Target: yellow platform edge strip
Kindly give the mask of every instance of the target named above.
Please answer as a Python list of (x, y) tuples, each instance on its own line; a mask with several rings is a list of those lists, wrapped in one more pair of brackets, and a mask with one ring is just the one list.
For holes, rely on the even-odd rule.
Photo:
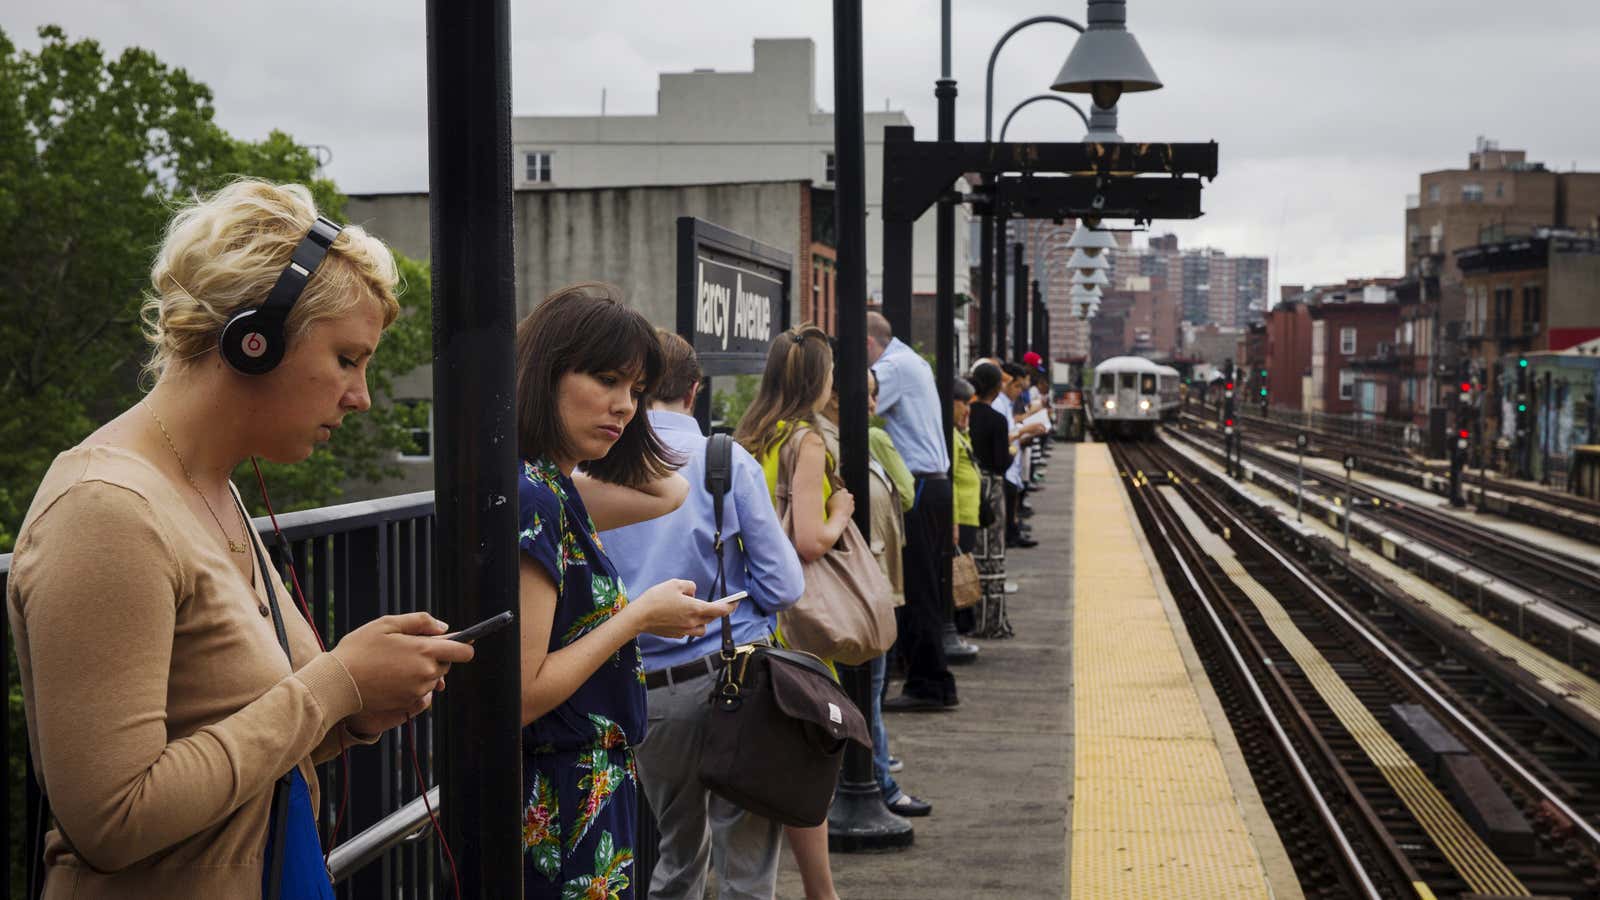
[(1070, 884), (1074, 898), (1131, 897), (1271, 897), (1266, 875), (1236, 799), (1219, 751), (1156, 589), (1155, 578), (1138, 544), (1117, 473), (1103, 444), (1078, 446), (1074, 479), (1073, 687), (1075, 739)]

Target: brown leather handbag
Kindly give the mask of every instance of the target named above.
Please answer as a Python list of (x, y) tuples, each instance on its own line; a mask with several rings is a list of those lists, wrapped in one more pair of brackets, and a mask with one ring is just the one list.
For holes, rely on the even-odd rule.
[[(779, 624), (784, 641), (791, 647), (847, 665), (861, 665), (887, 652), (897, 636), (893, 605), (893, 589), (872, 554), (871, 547), (851, 520), (833, 548), (817, 560), (803, 564), (805, 593), (795, 605), (779, 614)], [(811, 429), (797, 426), (780, 448), (775, 507), (785, 532), (793, 539), (794, 531), (790, 485), (802, 437)], [(843, 486), (830, 470), (825, 474), (836, 489)]]
[[(699, 778), (707, 789), (740, 807), (777, 822), (798, 827), (817, 826), (826, 820), (848, 739), (871, 748), (865, 718), (819, 659), (805, 652), (762, 646), (735, 647), (728, 618), (722, 620), (721, 658), (724, 662), (709, 700), (712, 707), (701, 744)], [(713, 543), (718, 565), (714, 594), (723, 592), (722, 495), (731, 479), (731, 444), (726, 435), (714, 435), (707, 449), (706, 483), (712, 495), (716, 529)]]

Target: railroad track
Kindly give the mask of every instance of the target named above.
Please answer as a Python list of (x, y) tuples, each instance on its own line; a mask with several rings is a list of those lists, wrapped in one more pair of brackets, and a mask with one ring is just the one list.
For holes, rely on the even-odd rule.
[[(1600, 627), (1600, 573), (1592, 564), (1477, 526), (1453, 514), (1417, 505), (1369, 483), (1351, 481), (1351, 493), (1371, 512), (1381, 515), (1394, 529), (1443, 553), (1479, 567), (1537, 597), (1548, 600)], [(1245, 445), (1245, 453), (1255, 461), (1283, 474), (1293, 476), (1296, 466), (1257, 447)], [(1329, 496), (1341, 496), (1344, 492), (1344, 480), (1310, 469), (1302, 475), (1307, 482), (1322, 485)]]
[[(1595, 855), (1600, 845), (1600, 761), (1580, 742), (1563, 742), (1538, 715), (1523, 708), (1530, 700), (1482, 670), (1483, 660), (1452, 652), (1435, 636), (1327, 567), (1316, 573), (1274, 547), (1263, 523), (1252, 523), (1212, 496), (1184, 461), (1157, 446), (1122, 446), (1113, 452), (1219, 695), (1223, 699), (1308, 896), (1445, 896), (1479, 893), (1593, 896), (1600, 887)], [(1449, 788), (1411, 764), (1382, 723), (1396, 704), (1415, 705), (1446, 726), (1487, 770), (1531, 828), (1508, 851), (1489, 847), (1445, 798)], [(1501, 720), (1491, 722), (1478, 709), (1492, 709)]]
[[(1253, 432), (1266, 432), (1291, 446), (1295, 435), (1303, 430), (1312, 437), (1312, 454), (1331, 459), (1340, 459), (1346, 453), (1355, 453), (1365, 461), (1376, 464), (1374, 470), (1403, 483), (1420, 487), (1448, 476), (1448, 467), (1431, 466), (1409, 454), (1396, 452), (1352, 437), (1254, 415), (1237, 407), (1234, 415), (1241, 426)], [(1509, 479), (1486, 479), (1476, 470), (1467, 467), (1462, 473), (1462, 485), (1529, 500), (1600, 520), (1600, 502)], [(1213, 421), (1218, 414), (1217, 408), (1196, 404), (1200, 414), (1192, 412), (1186, 414), (1190, 419)], [(1588, 538), (1593, 536), (1591, 529), (1570, 530), (1576, 536)], [(1546, 524), (1537, 517), (1528, 519), (1535, 524)], [(1512, 514), (1512, 518), (1530, 518)]]

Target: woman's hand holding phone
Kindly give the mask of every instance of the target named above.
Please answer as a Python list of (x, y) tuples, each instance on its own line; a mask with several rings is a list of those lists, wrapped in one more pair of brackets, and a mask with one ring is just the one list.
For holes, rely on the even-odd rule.
[(430, 705), (433, 691), (442, 686), (442, 680), (452, 664), (470, 661), (474, 654), (473, 646), (442, 638), (448, 627), (423, 611), (405, 615), (385, 616), (368, 623), (347, 634), (331, 651), (351, 675), (362, 697), (364, 712), (416, 715)]
[(712, 602), (707, 602), (694, 596), (695, 586), (692, 581), (673, 579), (651, 587), (630, 604), (641, 618), (640, 632), (672, 639), (705, 635), (707, 625), (732, 613), (743, 593)]

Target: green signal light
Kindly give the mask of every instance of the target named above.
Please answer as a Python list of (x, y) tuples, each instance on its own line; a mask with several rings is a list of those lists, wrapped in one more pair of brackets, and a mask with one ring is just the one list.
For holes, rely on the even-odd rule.
[(1264, 397), (1267, 396), (1267, 388), (1264, 387), (1260, 389), (1260, 395)]
[(1519, 358), (1518, 365), (1522, 368), (1526, 368), (1528, 365), (1528, 360), (1525, 358)]
[(1525, 404), (1519, 403), (1517, 407), (1517, 412), (1527, 412), (1527, 405)]

